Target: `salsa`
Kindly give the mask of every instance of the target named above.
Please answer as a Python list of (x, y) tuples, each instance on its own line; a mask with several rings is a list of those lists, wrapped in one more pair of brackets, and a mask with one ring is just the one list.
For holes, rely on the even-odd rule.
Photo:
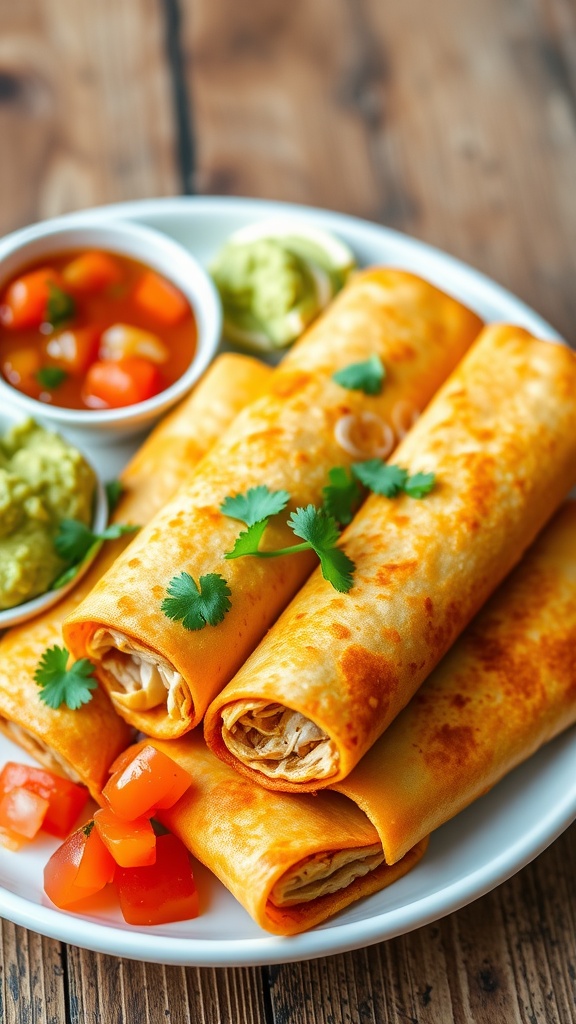
[(114, 253), (72, 250), (30, 264), (6, 284), (0, 296), (0, 373), (9, 384), (30, 397), (49, 404), (72, 409), (106, 409), (133, 405), (156, 395), (178, 380), (191, 363), (196, 347), (196, 322), (188, 300), (174, 284), (135, 259)]

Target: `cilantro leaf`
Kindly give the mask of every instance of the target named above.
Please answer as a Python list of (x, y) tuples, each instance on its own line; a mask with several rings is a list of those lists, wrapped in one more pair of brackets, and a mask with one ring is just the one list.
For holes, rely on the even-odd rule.
[(408, 476), (407, 471), (397, 466), (388, 464), (380, 459), (374, 459), (361, 463), (352, 464), (352, 472), (357, 479), (368, 488), (375, 493), (391, 498), (396, 496), (404, 489)]
[(260, 542), (268, 524), (268, 520), (265, 519), (255, 523), (246, 530), (240, 533), (232, 550), (224, 555), (225, 559), (231, 559), (243, 556), (257, 553)]
[(60, 521), (59, 531), (54, 540), (54, 545), (58, 554), (66, 561), (77, 563), (83, 561), (93, 545), (97, 542), (115, 539), (123, 535), (137, 531), (140, 526), (129, 524), (112, 524), (100, 533), (95, 533), (85, 524), (78, 520), (65, 518)]
[(321, 571), (325, 579), (341, 592), (348, 592), (353, 584), (353, 573), (355, 566), (351, 559), (340, 549), (335, 546), (340, 536), (336, 520), (323, 508), (319, 509), (310, 504), (305, 508), (300, 508), (290, 515), (289, 523), (295, 535), (308, 542), (320, 559)]
[(339, 532), (337, 524), (333, 517), (322, 508), (318, 508), (310, 504), (304, 508), (299, 508), (289, 516), (289, 524), (296, 536), (308, 541), (317, 554), (324, 548), (333, 546), (339, 538)]
[(328, 474), (330, 483), (322, 491), (324, 508), (340, 525), (346, 525), (350, 523), (361, 498), (361, 491), (359, 486), (344, 467), (333, 467)]
[(212, 573), (199, 577), (199, 587), (190, 574), (184, 571), (170, 579), (167, 589), (167, 597), (162, 601), (161, 609), (168, 618), (177, 621), (181, 621), (184, 628), (195, 631), (203, 628), (208, 624), (214, 626), (219, 624), (231, 607), (229, 599), (231, 592), (225, 579), (218, 574)]
[(44, 387), (51, 389), (57, 388), (68, 376), (67, 371), (55, 366), (46, 366), (39, 369), (35, 376), (39, 383)]
[(249, 489), (245, 494), (238, 494), (234, 496), (227, 496), (221, 504), (220, 509), (225, 516), (242, 521), (249, 527), (278, 513), (284, 509), (291, 496), (285, 490), (273, 491), (263, 484)]
[(105, 488), (109, 511), (111, 513), (115, 510), (124, 492), (124, 487), (121, 481), (117, 479), (109, 480), (105, 485)]
[(435, 483), (435, 473), (424, 473), (420, 472), (408, 477), (404, 487), (405, 493), (411, 497), (418, 499), (425, 497), (432, 489)]
[(66, 649), (55, 645), (45, 650), (35, 671), (34, 678), (41, 690), (40, 699), (53, 709), (57, 709), (64, 703), (73, 711), (92, 700), (92, 692), (98, 685), (94, 678), (95, 666), (89, 659), (83, 658), (76, 662), (68, 669), (69, 654)]
[(374, 353), (368, 360), (351, 364), (334, 373), (332, 378), (343, 387), (349, 390), (359, 390), (368, 395), (375, 395), (380, 394), (386, 373), (385, 368), (379, 356)]
[(73, 318), (76, 309), (75, 302), (72, 296), (62, 290), (53, 281), (48, 282), (49, 294), (46, 310), (46, 321), (55, 329), (63, 324)]
[(81, 827), (81, 830), (86, 837), (88, 838), (95, 826), (95, 821), (92, 819), (85, 824), (85, 825)]
[(321, 570), (323, 576), (337, 591), (346, 593), (353, 587), (353, 575), (355, 568), (355, 564), (341, 548), (334, 547), (319, 553)]

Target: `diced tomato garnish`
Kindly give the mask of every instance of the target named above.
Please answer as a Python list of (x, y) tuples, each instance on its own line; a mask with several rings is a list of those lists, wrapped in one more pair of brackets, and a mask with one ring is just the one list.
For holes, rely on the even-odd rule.
[(128, 747), (117, 756), (108, 769), (110, 775), (121, 771), (131, 763), (139, 752), (149, 745), (147, 740), (143, 739), (138, 742)]
[(134, 925), (152, 925), (190, 919), (198, 916), (198, 896), (189, 855), (183, 844), (172, 834), (157, 836), (157, 855), (155, 864), (149, 867), (133, 868), (118, 868), (116, 875), (116, 881), (122, 914), (127, 922)]
[(120, 282), (123, 276), (122, 269), (119, 263), (113, 256), (101, 251), (88, 251), (75, 258), (63, 268), (62, 275), (65, 283), (76, 290), (87, 293), (100, 291), (109, 286)]
[(25, 838), (10, 830), (1, 826), (0, 827), (0, 846), (4, 847), (12, 852), (16, 852), (24, 846), (27, 842)]
[(38, 383), (36, 376), (42, 365), (40, 348), (28, 345), (9, 352), (2, 361), (2, 370), (9, 383), (22, 390), (28, 392), (38, 390)]
[(97, 358), (100, 338), (100, 332), (97, 328), (89, 326), (81, 328), (68, 329), (52, 335), (46, 342), (46, 352), (54, 364), (74, 375), (81, 375), (85, 373), (90, 365)]
[(17, 787), (4, 794), (0, 800), (0, 826), (28, 839), (33, 839), (42, 826), (48, 809), (48, 800), (24, 787)]
[(88, 790), (84, 787), (42, 768), (8, 761), (0, 774), (0, 793), (6, 794), (17, 788), (24, 788), (48, 801), (48, 805), (42, 825), (44, 831), (62, 838), (67, 836), (86, 804), (89, 797)]
[(83, 389), (83, 397), (88, 406), (94, 408), (117, 408), (132, 405), (147, 400), (162, 390), (163, 385), (162, 378), (157, 366), (145, 359), (134, 357), (129, 357), (118, 360), (104, 360), (93, 363), (88, 370)]
[(125, 867), (134, 867), (153, 865), (156, 858), (156, 836), (148, 818), (142, 817), (129, 821), (120, 818), (108, 808), (101, 808), (96, 811), (94, 817), (95, 824), (102, 841), (118, 865)]
[(134, 300), (141, 309), (153, 316), (161, 323), (173, 325), (184, 319), (190, 313), (190, 307), (186, 298), (178, 288), (154, 271), (147, 271), (143, 275), (134, 292)]
[(12, 329), (20, 329), (38, 326), (46, 320), (47, 308), (50, 292), (50, 284), (59, 284), (59, 275), (51, 267), (43, 267), (23, 275), (12, 282), (4, 295), (0, 309), (0, 321), (4, 327)]
[(47, 895), (57, 907), (63, 908), (98, 892), (113, 879), (116, 868), (114, 860), (102, 842), (92, 822), (71, 835), (54, 853), (49, 860), (44, 870), (44, 888)]
[(122, 767), (112, 775), (103, 790), (103, 797), (110, 808), (120, 817), (129, 821), (142, 816), (150, 816), (157, 807), (168, 807), (173, 805), (191, 785), (192, 780), (190, 774), (169, 757), (151, 745), (146, 745), (136, 752), (134, 757), (127, 763), (122, 762)]

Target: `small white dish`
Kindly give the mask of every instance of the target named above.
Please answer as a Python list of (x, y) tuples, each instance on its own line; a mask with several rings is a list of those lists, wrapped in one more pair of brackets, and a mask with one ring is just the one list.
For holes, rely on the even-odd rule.
[[(63, 586), (46, 592), (32, 599), (11, 608), (0, 610), (0, 631), (19, 624), (43, 612), (61, 600), (77, 583), (87, 571), (98, 553), (95, 549), (91, 556), (87, 556), (79, 566), (75, 576)], [(108, 521), (108, 505), (106, 493), (90, 458), (82, 451), (85, 460), (92, 466), (96, 475), (96, 485), (92, 528), (95, 533), (100, 533), (105, 529)], [(3, 402), (0, 406), (0, 437), (4, 435), (11, 427), (29, 418), (24, 412)], [(42, 421), (42, 417), (34, 417), (35, 421), (46, 429), (53, 430), (53, 425)]]
[(222, 320), (220, 299), (212, 280), (193, 255), (175, 240), (154, 229), (123, 220), (106, 223), (91, 214), (65, 226), (48, 222), (39, 224), (4, 239), (0, 245), (0, 294), (11, 278), (30, 262), (70, 250), (97, 249), (137, 259), (169, 280), (186, 296), (194, 313), (197, 329), (196, 351), (191, 363), (178, 380), (157, 395), (143, 402), (117, 409), (89, 410), (67, 409), (41, 402), (18, 391), (0, 376), (0, 402), (8, 401), (35, 419), (41, 418), (76, 443), (77, 438), (88, 444), (110, 443), (146, 429), (165, 411), (185, 396), (207, 367), (214, 355), (220, 339)]

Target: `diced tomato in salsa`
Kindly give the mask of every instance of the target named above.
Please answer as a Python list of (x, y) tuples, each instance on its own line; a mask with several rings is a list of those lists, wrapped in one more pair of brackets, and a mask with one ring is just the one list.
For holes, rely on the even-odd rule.
[(154, 925), (189, 919), (199, 915), (198, 896), (188, 852), (179, 839), (171, 834), (157, 836), (157, 852), (155, 865), (147, 867), (118, 869), (115, 877), (122, 914), (127, 922), (134, 925)]
[(97, 292), (120, 282), (123, 276), (121, 265), (116, 258), (107, 253), (99, 251), (89, 251), (78, 256), (67, 264), (62, 271), (62, 276), (66, 285), (78, 291), (85, 292)]
[(134, 292), (134, 298), (137, 305), (160, 322), (170, 325), (176, 324), (186, 317), (189, 307), (185, 296), (172, 284), (154, 271), (147, 271), (142, 277)]
[(67, 836), (90, 797), (86, 788), (40, 767), (8, 762), (0, 774), (0, 794), (6, 795), (16, 788), (24, 788), (46, 800), (48, 805), (42, 825), (43, 830), (58, 837)]
[(59, 276), (52, 267), (41, 267), (17, 278), (10, 284), (3, 298), (0, 308), (0, 320), (3, 326), (13, 330), (40, 326), (46, 320), (51, 284), (59, 285)]
[(117, 864), (123, 867), (132, 867), (147, 866), (153, 864), (156, 858), (156, 836), (149, 819), (145, 817), (140, 817), (130, 821), (120, 818), (108, 808), (100, 808), (95, 812), (94, 819), (96, 828), (104, 844), (113, 857)]
[(97, 328), (90, 326), (64, 330), (49, 337), (45, 345), (45, 351), (52, 364), (74, 375), (84, 375), (92, 362), (96, 359), (99, 347), (100, 335)]
[(102, 842), (92, 821), (75, 832), (61, 844), (50, 858), (44, 870), (44, 890), (56, 907), (65, 908), (102, 890), (114, 877), (116, 866), (114, 860)]
[(88, 370), (84, 383), (83, 394), (86, 405), (92, 408), (117, 408), (131, 405), (147, 400), (162, 390), (162, 377), (156, 365), (150, 361), (137, 357), (128, 357), (118, 360), (104, 360), (93, 363)]
[(150, 816), (157, 807), (168, 807), (173, 805), (191, 785), (191, 776), (173, 760), (150, 744), (136, 749), (135, 756), (128, 761), (124, 761), (123, 755), (120, 769), (114, 772), (104, 788), (102, 794), (107, 804), (119, 817), (130, 820), (146, 815)]

